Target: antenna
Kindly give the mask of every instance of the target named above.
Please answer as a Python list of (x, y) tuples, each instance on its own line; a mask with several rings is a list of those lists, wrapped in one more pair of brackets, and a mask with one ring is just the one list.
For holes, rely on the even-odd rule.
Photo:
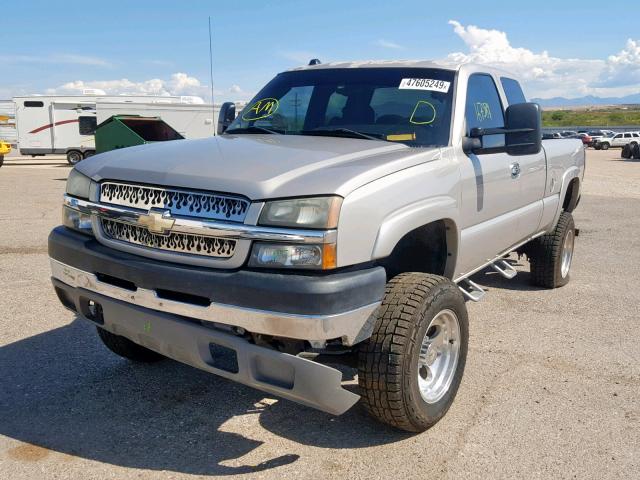
[(211, 91), (212, 113), (212, 117), (214, 128), (214, 136), (215, 134), (215, 122), (216, 124), (215, 115), (214, 88), (213, 83), (213, 71), (212, 48), (212, 35), (211, 22), (211, 18), (209, 15), (208, 20), (209, 44), (210, 66), (210, 85)]

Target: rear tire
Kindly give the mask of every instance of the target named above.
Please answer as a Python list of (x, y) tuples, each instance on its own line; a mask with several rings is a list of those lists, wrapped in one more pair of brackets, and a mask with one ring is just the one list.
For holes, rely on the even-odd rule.
[(531, 247), (527, 249), (530, 262), (531, 283), (536, 286), (550, 289), (560, 287), (568, 283), (570, 279), (570, 269), (573, 257), (575, 234), (575, 225), (571, 213), (563, 211), (554, 230), (532, 241)]
[(74, 166), (78, 164), (83, 158), (83, 154), (79, 151), (75, 150), (70, 150), (72, 151), (67, 152), (67, 160), (70, 165)]
[(376, 322), (372, 336), (360, 345), (358, 363), (358, 380), (362, 395), (362, 402), (366, 410), (377, 419), (394, 427), (411, 432), (421, 432), (431, 427), (443, 417), (453, 402), (463, 376), (468, 346), (468, 317), (464, 299), (457, 286), (447, 278), (423, 273), (403, 273), (390, 280), (381, 306), (378, 310)]
[(160, 354), (135, 343), (123, 336), (116, 335), (97, 326), (97, 331), (100, 338), (106, 347), (114, 353), (120, 356), (136, 362), (151, 363), (162, 360), (166, 357)]
[(94, 155), (95, 155), (96, 152), (91, 150), (87, 150), (89, 151), (85, 151), (83, 155), (83, 159), (86, 159)]

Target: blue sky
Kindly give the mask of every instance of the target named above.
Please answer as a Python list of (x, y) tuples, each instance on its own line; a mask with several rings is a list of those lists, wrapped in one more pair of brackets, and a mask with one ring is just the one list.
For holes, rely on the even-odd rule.
[(498, 64), (523, 76), (528, 95), (546, 97), (558, 95), (576, 97), (588, 94), (616, 96), (640, 92), (640, 11), (629, 15), (629, 1), (597, 2), (593, 1), (527, 2), (468, 1), (449, 2), (419, 1), (271, 1), (124, 1), (92, 2), (71, 0), (62, 2), (42, 1), (3, 2), (2, 13), (6, 20), (0, 28), (0, 98), (33, 93), (81, 93), (84, 88), (99, 88), (108, 93), (169, 93), (208, 97), (209, 82), (207, 16), (212, 16), (214, 35), (214, 82), (216, 101), (245, 99), (278, 72), (318, 56), (322, 61), (360, 59), (450, 59)]

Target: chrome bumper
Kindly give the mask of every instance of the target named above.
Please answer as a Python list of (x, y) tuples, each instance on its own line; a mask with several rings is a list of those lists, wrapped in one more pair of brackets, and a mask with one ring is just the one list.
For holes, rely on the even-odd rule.
[(75, 289), (82, 289), (124, 302), (157, 311), (169, 313), (194, 319), (243, 328), (251, 332), (256, 333), (310, 341), (319, 341), (340, 338), (345, 345), (352, 345), (367, 338), (371, 331), (373, 323), (373, 313), (380, 304), (380, 301), (351, 311), (330, 315), (312, 315), (292, 314), (260, 310), (216, 303), (204, 306), (167, 299), (159, 297), (156, 291), (142, 288), (130, 290), (102, 282), (93, 274), (62, 263), (52, 258), (51, 263), (52, 277)]

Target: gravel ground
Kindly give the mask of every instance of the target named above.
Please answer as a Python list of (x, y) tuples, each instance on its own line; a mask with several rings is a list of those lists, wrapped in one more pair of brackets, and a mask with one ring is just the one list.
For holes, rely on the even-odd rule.
[(620, 161), (619, 151), (589, 151), (582, 202), (574, 216), (580, 230), (570, 285), (554, 291), (537, 290), (528, 285), (528, 265), (521, 261), (520, 274), (510, 282), (485, 271), (475, 278), (489, 289), (487, 297), (479, 304), (469, 304), (471, 323), (470, 351), (465, 376), (453, 408), (439, 424), (422, 435), (410, 435), (389, 429), (368, 418), (360, 406), (337, 418), (253, 390), (171, 361), (147, 366), (134, 365), (113, 355), (100, 344), (92, 328), (61, 307), (50, 286), (46, 244), (47, 233), (60, 219), (60, 199), (69, 169), (63, 159), (52, 160), (8, 158), (0, 171), (0, 281), (4, 286), (0, 306), (0, 479), (66, 478), (90, 479), (169, 478), (237, 475), (252, 478), (569, 478), (640, 478), (640, 347), (638, 340), (640, 291), (640, 162)]

